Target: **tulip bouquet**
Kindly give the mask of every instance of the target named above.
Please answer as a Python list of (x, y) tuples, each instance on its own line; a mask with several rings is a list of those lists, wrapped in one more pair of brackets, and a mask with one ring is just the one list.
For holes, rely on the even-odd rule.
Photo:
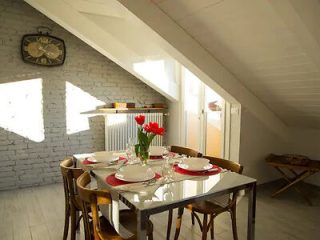
[(137, 156), (139, 156), (141, 160), (143, 165), (145, 165), (147, 160), (149, 157), (149, 148), (152, 141), (156, 135), (164, 136), (163, 135), (165, 131), (164, 127), (159, 127), (158, 123), (154, 122), (149, 122), (148, 124), (144, 124), (145, 122), (145, 116), (143, 115), (139, 115), (134, 118), (139, 126), (138, 127), (138, 142), (135, 146), (135, 151)]

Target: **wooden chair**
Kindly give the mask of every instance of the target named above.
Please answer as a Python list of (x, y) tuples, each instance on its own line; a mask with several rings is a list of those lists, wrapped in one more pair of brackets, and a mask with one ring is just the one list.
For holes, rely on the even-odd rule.
[[(92, 219), (92, 226), (94, 238), (96, 240), (120, 240), (124, 239), (120, 237), (113, 227), (106, 218), (102, 216), (100, 218), (99, 215), (98, 206), (111, 204), (112, 202), (111, 194), (106, 190), (93, 190), (86, 187), (91, 181), (90, 175), (86, 171), (78, 178), (77, 182), (77, 186), (80, 197), (84, 205), (89, 203), (91, 207)], [(136, 239), (136, 227), (137, 225), (136, 220), (136, 216), (134, 212), (130, 210), (121, 210), (120, 213), (120, 221), (123, 226), (135, 235), (128, 239)], [(153, 226), (151, 221), (149, 219), (148, 223), (147, 231), (148, 239), (151, 240), (153, 239)], [(83, 212), (83, 216), (87, 214), (87, 212)], [(86, 211), (85, 207), (82, 208)]]
[(185, 155), (189, 157), (201, 157), (202, 155), (201, 153), (197, 151), (186, 147), (178, 146), (173, 145), (173, 147), (172, 145), (170, 151), (173, 152), (177, 153), (181, 155)]
[[(202, 157), (202, 153), (199, 152), (193, 149), (185, 147), (173, 145), (170, 149), (171, 152), (177, 153), (181, 155), (185, 155), (188, 157)], [(168, 218), (167, 233), (167, 239), (171, 238), (170, 237), (171, 228), (172, 224), (172, 220), (173, 210), (169, 210)], [(193, 217), (192, 218), (193, 220), (191, 221), (194, 221)]]
[[(229, 212), (231, 216), (232, 224), (233, 236), (234, 240), (238, 240), (236, 222), (236, 204), (238, 193), (240, 191), (236, 191), (231, 194), (228, 194), (221, 197), (213, 198), (212, 200), (186, 205), (188, 206), (184, 207), (191, 211), (192, 216), (196, 218), (202, 232), (202, 240), (207, 240), (207, 233), (210, 229), (211, 239), (214, 239), (214, 218), (220, 214), (224, 212)], [(207, 156), (203, 157), (209, 159), (211, 164), (217, 165), (223, 168), (237, 173), (242, 174), (243, 168), (240, 164), (228, 160)], [(178, 239), (180, 231), (182, 219), (183, 212), (183, 208), (180, 208), (178, 212), (176, 231), (174, 239)], [(197, 213), (203, 214), (203, 221), (202, 223)], [(194, 218), (191, 223), (194, 224)], [(208, 222), (208, 216), (210, 217)]]
[(90, 239), (89, 219), (87, 215), (85, 216), (81, 216), (77, 220), (77, 217), (81, 211), (82, 207), (82, 203), (78, 194), (76, 190), (76, 180), (84, 171), (79, 168), (74, 168), (74, 163), (72, 157), (68, 157), (60, 163), (60, 167), (63, 179), (64, 190), (65, 198), (65, 222), (64, 227), (63, 240), (67, 239), (69, 227), (69, 221), (71, 218), (71, 239), (74, 240), (76, 237), (76, 229), (78, 228), (81, 218), (82, 217), (84, 225), (86, 239)]

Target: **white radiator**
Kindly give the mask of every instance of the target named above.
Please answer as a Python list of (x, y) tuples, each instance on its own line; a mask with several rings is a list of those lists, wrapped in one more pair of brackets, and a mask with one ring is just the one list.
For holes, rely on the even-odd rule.
[[(137, 142), (137, 128), (138, 126), (135, 121), (134, 117), (141, 114), (136, 113), (132, 114), (109, 114), (105, 115), (105, 145), (106, 151), (114, 151), (125, 150), (129, 137), (134, 138)], [(157, 122), (162, 128), (163, 124), (163, 113), (144, 113), (145, 118), (146, 116), (145, 123), (153, 122)], [(151, 145), (162, 146), (162, 136), (156, 136), (153, 141)]]

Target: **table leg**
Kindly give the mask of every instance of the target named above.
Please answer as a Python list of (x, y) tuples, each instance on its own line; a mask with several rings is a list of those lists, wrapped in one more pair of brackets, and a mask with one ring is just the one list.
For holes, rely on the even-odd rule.
[(137, 240), (146, 240), (147, 238), (147, 227), (148, 217), (144, 212), (138, 211), (137, 214)]
[(169, 240), (170, 240), (170, 236), (172, 223), (173, 213), (173, 209), (170, 209), (168, 213), (168, 219), (167, 230), (167, 234), (166, 239)]
[(181, 227), (182, 218), (184, 210), (184, 207), (179, 207), (178, 210), (178, 218), (176, 220), (176, 229), (175, 233), (174, 240), (177, 240), (179, 236)]
[(249, 188), (248, 208), (248, 215), (247, 234), (247, 239), (250, 240), (254, 240), (255, 238), (255, 224), (256, 206), (256, 183), (253, 183)]

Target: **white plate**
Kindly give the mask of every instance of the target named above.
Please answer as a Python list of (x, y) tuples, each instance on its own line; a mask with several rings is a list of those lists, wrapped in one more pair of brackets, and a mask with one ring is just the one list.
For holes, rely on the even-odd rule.
[(142, 166), (137, 164), (138, 165), (127, 165), (119, 169), (119, 170), (115, 175), (115, 176), (117, 179), (129, 182), (137, 182), (146, 181), (151, 179), (155, 177), (155, 173), (150, 167), (146, 166)]
[(99, 163), (99, 161), (98, 161), (93, 157), (89, 157), (85, 159), (90, 163), (88, 164), (93, 163), (91, 164)]
[(213, 165), (209, 163), (209, 160), (204, 158), (186, 158), (183, 163), (179, 163), (178, 166), (183, 169), (191, 171), (198, 171), (209, 170)]
[(209, 163), (209, 164), (206, 165), (201, 167), (193, 165), (188, 165), (181, 163), (179, 163), (178, 166), (183, 169), (190, 171), (203, 171), (211, 169), (213, 165)]

